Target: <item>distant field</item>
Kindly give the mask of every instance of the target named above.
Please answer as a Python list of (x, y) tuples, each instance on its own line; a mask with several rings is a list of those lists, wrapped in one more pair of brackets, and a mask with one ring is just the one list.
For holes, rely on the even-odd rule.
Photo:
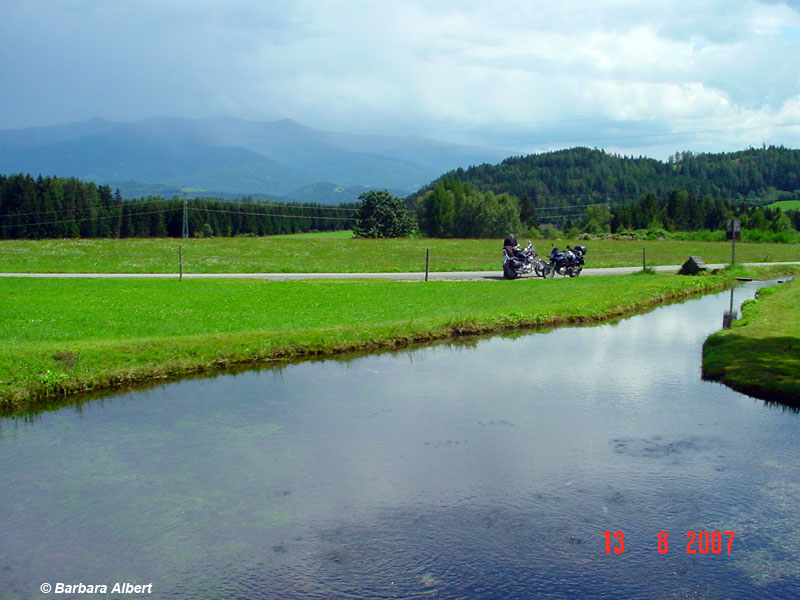
[(319, 232), (294, 234), (281, 236), (277, 237), (299, 239), (301, 240), (306, 239), (353, 239), (353, 234), (351, 230), (341, 230), (339, 231)]
[(800, 200), (794, 200), (790, 201), (779, 201), (766, 205), (770, 208), (780, 208), (785, 211), (788, 210), (800, 210)]
[[(0, 240), (0, 272), (28, 273), (32, 272), (77, 273), (179, 273), (179, 245), (182, 249), (184, 273), (335, 272), (422, 272), (425, 268), (426, 249), (430, 251), (430, 271), (501, 270), (501, 240), (383, 239), (354, 239), (348, 231), (330, 234), (307, 234), (251, 238), (79, 240)], [(587, 267), (641, 266), (644, 249), (648, 265), (681, 264), (691, 255), (699, 256), (709, 263), (730, 262), (731, 248), (729, 242), (599, 240), (579, 242), (588, 246)], [(800, 244), (758, 243), (739, 243), (736, 247), (737, 262), (772, 262), (800, 260)], [(539, 255), (546, 255), (553, 244), (563, 247), (577, 242), (573, 240), (559, 241), (535, 240)]]

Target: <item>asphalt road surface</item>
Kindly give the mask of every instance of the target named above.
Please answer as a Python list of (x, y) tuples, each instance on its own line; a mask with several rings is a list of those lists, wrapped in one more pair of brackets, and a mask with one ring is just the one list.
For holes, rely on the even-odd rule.
[[(425, 272), (415, 272), (411, 273), (219, 273), (215, 274), (211, 273), (198, 274), (184, 273), (183, 277), (189, 279), (232, 278), (276, 280), (315, 279), (389, 279), (409, 281), (420, 281), (425, 279)], [(179, 278), (177, 273), (148, 274), (143, 273), (0, 273), (0, 277), (59, 278)], [(483, 280), (503, 280), (502, 270), (489, 271), (430, 272), (427, 280), (434, 281)], [(584, 268), (582, 272), (582, 276), (628, 274), (640, 271), (641, 267)], [(792, 262), (756, 263), (741, 263), (746, 266), (760, 266), (800, 264), (800, 260)], [(680, 265), (651, 266), (654, 271), (676, 272), (680, 269)], [(727, 263), (707, 264), (709, 269), (725, 268)], [(537, 279), (534, 274), (524, 277)]]

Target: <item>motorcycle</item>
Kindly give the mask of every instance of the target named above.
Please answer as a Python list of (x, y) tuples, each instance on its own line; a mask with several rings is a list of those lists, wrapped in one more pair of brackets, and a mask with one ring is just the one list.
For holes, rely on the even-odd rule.
[(565, 251), (561, 252), (555, 247), (551, 249), (549, 265), (550, 268), (548, 277), (553, 277), (556, 272), (564, 276), (575, 277), (579, 275), (583, 268), (584, 262), (584, 256), (587, 251), (586, 246), (580, 245), (573, 247), (567, 246)]
[(550, 269), (548, 263), (536, 256), (535, 250), (530, 240), (526, 247), (520, 250), (521, 256), (511, 253), (505, 248), (503, 248), (503, 274), (506, 279), (515, 279), (522, 275), (525, 275), (533, 273), (537, 276), (543, 277), (552, 276), (547, 274)]

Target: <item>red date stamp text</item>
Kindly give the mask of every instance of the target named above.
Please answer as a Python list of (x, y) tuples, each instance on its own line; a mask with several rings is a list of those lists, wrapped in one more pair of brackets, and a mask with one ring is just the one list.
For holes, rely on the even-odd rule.
[[(685, 551), (688, 554), (732, 554), (732, 549), (734, 538), (734, 531), (687, 531)], [(621, 554), (625, 552), (625, 534), (621, 531), (607, 531), (602, 534), (605, 539), (605, 554)], [(669, 532), (661, 531), (657, 533), (656, 548), (659, 554), (667, 554), (670, 550)]]

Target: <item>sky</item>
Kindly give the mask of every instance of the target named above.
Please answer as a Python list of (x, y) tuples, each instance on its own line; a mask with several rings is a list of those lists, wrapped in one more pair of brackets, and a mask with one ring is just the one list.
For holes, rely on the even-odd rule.
[(342, 132), (418, 136), (469, 144), (498, 146), (518, 155), (580, 145), (628, 155), (644, 155), (664, 159), (678, 151), (730, 151), (770, 143), (800, 148), (800, 0), (672, 0), (668, 2), (613, 0), (374, 1), (260, 0), (4, 0), (0, 29), (0, 130), (61, 124), (99, 117), (115, 121), (132, 121), (157, 116), (200, 118), (234, 117), (262, 121), (290, 118), (311, 127)]

